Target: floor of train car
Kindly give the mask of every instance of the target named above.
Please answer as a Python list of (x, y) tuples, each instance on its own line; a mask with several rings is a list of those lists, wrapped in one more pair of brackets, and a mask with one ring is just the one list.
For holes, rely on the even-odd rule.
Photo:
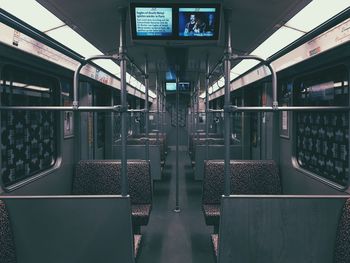
[(190, 159), (186, 151), (179, 152), (179, 183), (180, 203), (181, 213), (176, 213), (173, 211), (175, 207), (175, 186), (176, 182), (175, 175), (175, 169), (176, 151), (169, 151), (165, 164), (163, 177), (162, 181), (155, 182), (154, 186), (153, 207), (148, 226), (142, 228), (143, 239), (140, 253), (136, 263), (156, 263), (165, 262), (170, 263), (189, 262), (214, 263), (213, 251), (210, 239), (211, 228), (206, 226), (201, 209), (201, 193), (202, 183), (194, 180), (194, 177)]

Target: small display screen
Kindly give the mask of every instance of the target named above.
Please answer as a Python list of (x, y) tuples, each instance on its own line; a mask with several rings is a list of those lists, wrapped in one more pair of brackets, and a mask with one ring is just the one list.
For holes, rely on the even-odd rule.
[(166, 91), (176, 91), (176, 82), (166, 82)]
[(190, 82), (179, 82), (178, 85), (178, 90), (181, 91), (190, 91)]
[(184, 8), (179, 8), (178, 15), (178, 31), (178, 36), (183, 37), (187, 37), (198, 38), (196, 37), (205, 38), (215, 38), (218, 32), (217, 31), (218, 15), (217, 8), (213, 7), (208, 8), (186, 7)]
[(135, 17), (136, 37), (171, 37), (173, 34), (173, 16), (171, 7), (135, 7)]

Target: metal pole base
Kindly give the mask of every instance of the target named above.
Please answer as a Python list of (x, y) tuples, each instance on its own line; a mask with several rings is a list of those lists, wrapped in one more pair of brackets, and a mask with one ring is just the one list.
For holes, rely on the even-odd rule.
[(175, 208), (174, 211), (176, 213), (180, 213), (181, 211), (181, 209), (179, 208)]

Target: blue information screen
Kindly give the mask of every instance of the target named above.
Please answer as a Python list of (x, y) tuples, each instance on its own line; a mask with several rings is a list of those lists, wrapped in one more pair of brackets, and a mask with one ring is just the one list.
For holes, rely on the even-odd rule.
[(176, 91), (176, 83), (174, 82), (167, 82), (166, 85), (166, 91)]
[(136, 35), (140, 37), (145, 36), (150, 36), (167, 37), (173, 35), (173, 23), (172, 8), (164, 7), (135, 7), (136, 31)]

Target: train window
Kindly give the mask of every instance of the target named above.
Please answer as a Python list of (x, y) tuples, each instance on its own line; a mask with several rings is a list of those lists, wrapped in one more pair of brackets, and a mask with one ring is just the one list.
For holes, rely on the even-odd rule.
[[(342, 186), (348, 185), (349, 171), (349, 113), (346, 111), (317, 111), (315, 112), (300, 112), (296, 114), (296, 159), (301, 168), (308, 170), (324, 178)], [(348, 74), (346, 68), (342, 67), (337, 67), (330, 70), (325, 70), (296, 80), (293, 85), (294, 91), (295, 104), (301, 106), (349, 106), (349, 89)]]
[[(3, 185), (7, 187), (21, 181), (38, 174), (54, 166), (57, 156), (57, 147), (56, 143), (57, 133), (55, 113), (51, 111), (1, 111), (1, 177)], [(56, 79), (34, 72), (13, 66), (5, 66), (1, 72), (0, 89), (1, 105), (6, 106), (36, 106), (59, 105), (59, 92), (59, 85)]]

